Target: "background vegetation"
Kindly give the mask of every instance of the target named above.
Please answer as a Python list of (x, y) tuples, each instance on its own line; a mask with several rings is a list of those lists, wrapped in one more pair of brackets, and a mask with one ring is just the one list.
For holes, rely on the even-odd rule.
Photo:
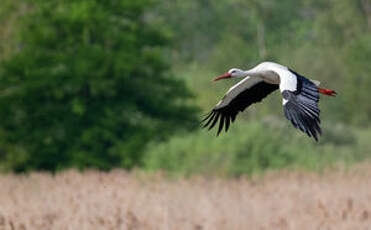
[[(2, 170), (26, 171), (31, 170), (56, 170), (68, 167), (109, 169), (114, 167), (160, 169), (181, 173), (211, 173), (237, 175), (286, 167), (316, 169), (339, 162), (349, 163), (367, 159), (371, 154), (371, 128), (371, 106), (369, 102), (371, 79), (371, 0), (339, 0), (335, 1), (315, 0), (217, 0), (188, 1), (172, 0), (108, 0), (48, 1), (36, 0), (25, 2), (17, 0), (3, 0), (0, 5), (0, 164)], [(264, 60), (275, 61), (289, 66), (304, 75), (321, 81), (323, 86), (335, 89), (340, 95), (336, 98), (322, 98), (320, 106), (324, 133), (318, 145), (293, 128), (283, 117), (279, 92), (266, 99), (265, 103), (253, 106), (240, 116), (228, 134), (216, 139), (214, 133), (199, 129), (197, 117), (211, 109), (233, 82), (210, 83), (213, 77), (233, 67), (248, 68)]]

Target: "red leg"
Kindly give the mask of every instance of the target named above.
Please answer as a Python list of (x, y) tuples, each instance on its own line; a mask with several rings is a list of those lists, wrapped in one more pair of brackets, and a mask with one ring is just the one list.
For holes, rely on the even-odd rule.
[(319, 93), (329, 96), (335, 96), (337, 93), (333, 90), (329, 89), (325, 89), (319, 88), (318, 87)]

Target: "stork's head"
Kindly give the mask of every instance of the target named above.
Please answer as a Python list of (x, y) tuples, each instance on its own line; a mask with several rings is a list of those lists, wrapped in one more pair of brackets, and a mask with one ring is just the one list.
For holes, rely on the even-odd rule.
[(226, 73), (215, 78), (214, 81), (215, 81), (227, 78), (236, 78), (245, 77), (246, 75), (245, 71), (242, 70), (237, 68), (233, 68), (231, 69)]

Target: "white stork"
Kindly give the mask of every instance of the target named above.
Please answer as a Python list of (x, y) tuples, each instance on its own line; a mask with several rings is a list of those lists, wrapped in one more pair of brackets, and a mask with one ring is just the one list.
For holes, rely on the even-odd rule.
[(286, 118), (297, 128), (306, 133), (309, 137), (313, 137), (318, 142), (318, 137), (321, 133), (318, 103), (319, 99), (319, 93), (330, 96), (335, 96), (336, 92), (332, 90), (319, 88), (320, 81), (310, 80), (288, 68), (288, 67), (272, 62), (264, 62), (247, 71), (235, 68), (230, 69), (228, 72), (214, 79), (214, 81), (230, 78), (245, 78), (229, 89), (221, 101), (220, 100), (208, 115), (203, 119), (204, 127), (209, 127), (209, 131), (220, 120), (217, 135), (222, 131), (224, 124), (226, 132), (228, 130), (230, 123), (234, 121), (238, 113), (243, 111), (252, 104), (259, 102), (268, 95), (279, 88), (283, 98), (283, 107)]

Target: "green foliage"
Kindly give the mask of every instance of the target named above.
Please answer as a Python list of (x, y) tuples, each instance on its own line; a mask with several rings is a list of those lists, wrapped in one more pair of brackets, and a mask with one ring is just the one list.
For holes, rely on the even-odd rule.
[[(0, 164), (2, 168), (20, 170), (91, 166), (106, 169), (113, 167), (131, 167), (143, 161), (146, 168), (156, 169), (161, 168), (181, 173), (208, 172), (236, 175), (286, 167), (320, 168), (338, 161), (351, 162), (364, 159), (371, 151), (369, 126), (371, 122), (370, 90), (371, 68), (371, 2), (366, 0), (338, 0), (334, 1), (312, 0), (186, 0), (110, 0), (106, 1), (88, 0), (40, 1), (2, 0), (0, 4), (0, 61), (4, 60), (0, 67)], [(195, 111), (187, 100), (190, 96), (187, 86), (192, 89), (195, 96), (192, 103), (199, 105), (205, 112), (212, 108), (235, 81), (211, 83), (212, 78), (232, 67), (248, 68), (264, 60), (272, 60), (289, 66), (305, 76), (321, 81), (322, 87), (334, 89), (339, 93), (336, 98), (322, 97), (320, 103), (322, 121), (325, 131), (318, 145), (285, 123), (282, 127), (255, 122), (266, 119), (268, 114), (282, 118), (281, 98), (279, 92), (265, 99), (263, 103), (252, 106), (238, 117), (251, 122), (240, 122), (227, 135), (217, 138), (212, 134), (198, 131), (183, 137), (176, 135), (167, 143), (166, 138), (174, 134), (176, 130), (184, 131), (195, 126)], [(143, 150), (148, 142), (152, 143), (143, 159)], [(177, 73), (173, 78), (170, 69)], [(291, 144), (282, 145), (285, 140)]]
[(26, 5), (23, 1), (17, 0), (2, 0), (0, 4), (0, 21), (2, 25), (0, 28), (0, 62), (4, 59), (9, 57), (15, 51), (17, 42), (15, 38), (18, 31), (18, 24), (20, 16), (25, 9)]
[(307, 20), (300, 15), (300, 11), (296, 9), (303, 7), (303, 1), (289, 0), (276, 1), (270, 0), (257, 1), (255, 0), (225, 0), (217, 1), (213, 0), (193, 1), (183, 1), (163, 0), (158, 8), (159, 13), (168, 21), (170, 27), (173, 28), (175, 38), (177, 42), (175, 51), (180, 61), (195, 62), (200, 62), (205, 65), (209, 65), (214, 69), (221, 71), (228, 66), (233, 65), (252, 64), (268, 58), (273, 59), (277, 58), (276, 52), (275, 48), (286, 44), (288, 39), (295, 39), (294, 34), (292, 32), (297, 26), (298, 21), (304, 24)]
[[(348, 64), (347, 72), (350, 77), (345, 80), (346, 86), (344, 87), (346, 91), (345, 103), (350, 107), (346, 112), (344, 119), (351, 121), (357, 124), (363, 124), (368, 123), (371, 119), (371, 106), (369, 102), (370, 94), (369, 86), (371, 85), (371, 76), (370, 78), (371, 68), (370, 64), (371, 56), (371, 34), (368, 36), (363, 36), (358, 39), (354, 40), (347, 45), (346, 54), (347, 52), (346, 60)], [(355, 89), (351, 87), (357, 87)]]
[[(7, 159), (5, 167), (20, 171), (32, 169), (54, 170), (66, 167), (94, 167), (105, 169), (116, 167), (132, 167), (138, 165), (142, 156), (141, 152), (148, 140), (163, 140), (177, 130), (183, 130), (195, 127), (195, 108), (186, 104), (185, 100), (191, 96), (184, 84), (169, 73), (169, 66), (164, 56), (164, 49), (170, 41), (166, 30), (146, 11), (152, 6), (152, 2), (146, 0), (136, 1), (122, 0), (96, 1), (92, 0), (42, 1), (32, 1), (31, 10), (22, 19), (20, 30), (20, 50), (10, 58), (2, 62), (0, 76), (0, 128), (2, 136), (3, 159)], [(18, 154), (17, 160), (12, 160)]]
[(263, 122), (255, 120), (245, 121), (238, 121), (238, 125), (233, 126), (227, 134), (223, 134), (219, 137), (215, 137), (215, 133), (200, 130), (191, 134), (173, 137), (170, 141), (160, 144), (154, 144), (149, 147), (144, 158), (144, 166), (149, 170), (155, 170), (162, 169), (176, 174), (187, 175), (197, 173), (210, 174), (233, 175), (249, 174), (285, 168), (301, 168), (313, 170), (320, 170), (324, 167), (340, 162), (345, 163), (357, 162), (370, 156), (371, 150), (370, 146), (364, 147), (367, 141), (358, 138), (369, 136), (369, 132), (362, 135), (355, 131), (349, 131), (349, 127), (333, 125), (324, 128), (324, 135), (319, 144), (302, 135), (299, 131), (295, 132), (288, 122), (282, 123), (277, 119), (271, 118)]

